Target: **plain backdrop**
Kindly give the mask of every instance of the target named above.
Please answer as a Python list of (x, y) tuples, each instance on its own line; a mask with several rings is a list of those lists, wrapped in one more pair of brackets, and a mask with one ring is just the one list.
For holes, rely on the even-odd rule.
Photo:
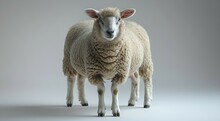
[[(119, 99), (122, 110), (122, 117), (117, 120), (134, 120), (138, 118), (141, 120), (197, 120), (220, 120), (217, 110), (220, 105), (220, 57), (219, 50), (220, 41), (219, 37), (220, 33), (220, 2), (217, 0), (118, 0), (17, 0), (0, 0), (0, 106), (0, 118), (9, 119), (15, 117), (18, 121), (20, 116), (22, 120), (33, 117), (40, 120), (53, 119), (59, 117), (63, 119), (71, 120), (78, 116), (79, 119), (86, 120), (91, 115), (96, 117), (97, 96), (96, 87), (86, 82), (86, 93), (90, 106), (86, 108), (79, 106), (77, 92), (77, 88), (74, 88), (74, 102), (75, 108), (65, 108), (66, 84), (66, 78), (62, 72), (62, 68), (63, 48), (66, 34), (70, 27), (81, 20), (90, 19), (85, 13), (83, 9), (90, 8), (100, 9), (108, 6), (117, 7), (121, 10), (128, 8), (136, 8), (136, 14), (130, 19), (142, 25), (148, 32), (150, 38), (154, 69), (153, 81), (154, 87), (154, 100), (150, 109), (142, 109), (143, 99), (143, 82), (141, 82), (140, 99), (137, 103), (136, 108), (130, 108), (126, 107), (130, 94), (130, 81), (120, 87)], [(106, 93), (105, 98), (107, 107), (111, 105), (110, 81), (106, 81)], [(111, 116), (110, 108), (107, 108), (107, 115)], [(106, 117), (105, 120), (113, 120)], [(3, 117), (4, 112), (8, 114)], [(98, 120), (94, 117), (92, 120)], [(20, 114), (17, 112), (24, 112)]]

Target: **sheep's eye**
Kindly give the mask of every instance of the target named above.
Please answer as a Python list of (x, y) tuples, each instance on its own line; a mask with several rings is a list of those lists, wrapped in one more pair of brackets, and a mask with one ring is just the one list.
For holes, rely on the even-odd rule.
[(100, 22), (103, 26), (104, 24), (104, 23), (100, 18)]
[(116, 24), (118, 24), (119, 23), (121, 19), (119, 18)]

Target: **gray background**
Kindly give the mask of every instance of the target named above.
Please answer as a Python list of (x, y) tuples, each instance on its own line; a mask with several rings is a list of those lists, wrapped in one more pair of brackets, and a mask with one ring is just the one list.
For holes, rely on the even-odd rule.
[[(210, 120), (215, 121), (220, 120), (220, 117), (217, 112), (220, 106), (220, 63), (219, 45), (220, 25), (220, 2), (216, 0), (116, 0), (49, 0), (0, 0), (0, 119), (5, 120), (55, 120), (88, 120), (137, 120), (180, 120), (191, 120), (195, 121)], [(97, 95), (95, 86), (86, 83), (87, 88), (86, 92), (90, 107), (81, 107), (77, 97), (77, 88), (74, 89), (74, 108), (65, 108), (66, 84), (66, 78), (62, 72), (62, 64), (64, 40), (68, 30), (71, 26), (81, 20), (90, 19), (84, 12), (84, 9), (90, 7), (100, 9), (109, 6), (118, 7), (122, 10), (126, 8), (134, 8), (138, 11), (131, 19), (139, 23), (148, 31), (151, 42), (151, 47), (155, 69), (153, 78), (154, 90), (154, 100), (150, 109), (145, 109), (141, 108), (143, 103), (143, 87), (141, 84), (140, 99), (135, 107), (126, 107), (130, 92), (130, 81), (120, 87), (119, 99), (121, 107), (121, 118), (111, 118), (110, 103), (111, 105), (110, 81), (106, 81), (106, 93), (105, 97), (107, 108), (106, 118), (96, 118), (97, 102)]]

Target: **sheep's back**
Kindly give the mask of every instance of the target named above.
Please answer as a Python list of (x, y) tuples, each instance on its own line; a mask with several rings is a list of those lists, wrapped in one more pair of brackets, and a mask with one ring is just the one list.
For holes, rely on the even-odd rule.
[(125, 21), (126, 28), (133, 33), (135, 34), (131, 36), (135, 36), (137, 39), (138, 37), (138, 39), (142, 44), (145, 48), (149, 48), (149, 49), (151, 48), (147, 46), (150, 46), (149, 38), (147, 33), (145, 29), (140, 25), (134, 22), (130, 21)]

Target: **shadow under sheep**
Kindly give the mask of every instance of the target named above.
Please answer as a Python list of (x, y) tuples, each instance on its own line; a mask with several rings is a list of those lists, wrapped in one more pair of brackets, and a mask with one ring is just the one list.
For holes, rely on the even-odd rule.
[[(97, 106), (86, 106), (86, 107), (79, 105), (75, 105), (72, 107), (67, 107), (64, 105), (41, 105), (37, 106), (38, 105), (34, 106), (1, 106), (0, 109), (0, 118), (8, 118), (8, 117), (12, 118), (27, 117), (25, 118), (41, 117), (45, 118), (46, 117), (98, 117), (97, 114)], [(111, 110), (111, 106), (107, 106), (106, 108), (107, 114), (105, 117), (112, 117)], [(121, 105), (123, 106), (120, 106), (123, 113), (123, 110), (132, 109), (136, 109), (141, 107), (129, 107), (124, 105), (125, 106)]]

